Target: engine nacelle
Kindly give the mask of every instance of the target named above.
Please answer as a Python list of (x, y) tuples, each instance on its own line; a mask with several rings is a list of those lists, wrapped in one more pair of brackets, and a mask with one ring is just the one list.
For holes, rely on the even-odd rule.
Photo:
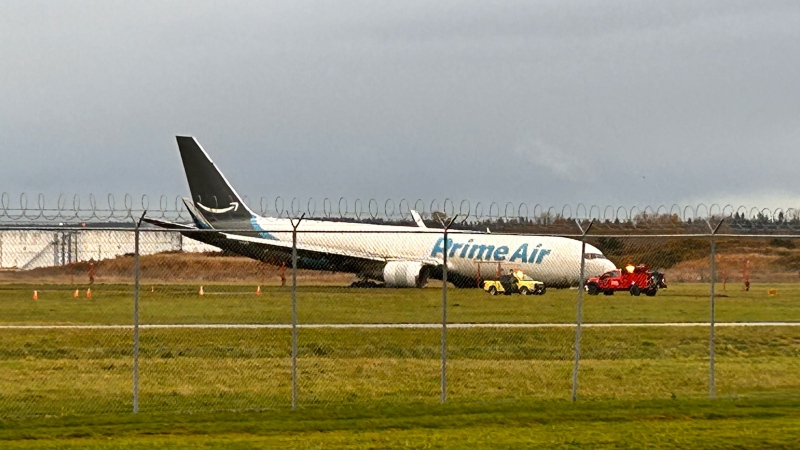
[(427, 283), (429, 275), (430, 267), (420, 262), (408, 261), (389, 261), (383, 269), (383, 277), (384, 281), (388, 287), (415, 287), (420, 288), (424, 287)]

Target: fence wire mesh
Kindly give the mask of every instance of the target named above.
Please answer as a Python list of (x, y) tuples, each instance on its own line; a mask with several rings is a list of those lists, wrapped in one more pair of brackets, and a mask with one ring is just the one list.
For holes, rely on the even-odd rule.
[[(139, 233), (138, 268), (135, 264), (135, 232), (132, 228), (18, 227), (0, 230), (0, 303), (0, 417), (139, 411), (253, 410), (389, 402), (394, 403), (481, 402), (520, 399), (621, 399), (800, 395), (800, 303), (800, 239), (791, 235), (616, 235), (599, 226), (585, 237), (588, 251), (560, 260), (565, 251), (548, 235), (489, 233), (492, 243), (454, 230), (444, 241), (444, 230), (429, 228), (399, 233), (337, 231), (300, 224), (297, 231), (298, 258), (292, 259), (292, 230), (208, 230), (189, 238), (172, 231), (144, 227)], [(204, 233), (243, 233), (289, 243), (268, 251), (250, 244), (223, 245), (223, 250), (201, 243)], [(442, 290), (443, 268), (435, 263), (448, 255), (448, 285)], [(383, 256), (400, 248), (413, 248), (416, 254), (399, 254), (388, 263)], [(580, 235), (562, 238), (580, 250)], [(134, 310), (138, 311), (138, 342), (134, 345)], [(637, 286), (609, 284), (635, 278)], [(617, 273), (595, 279), (613, 265)], [(579, 282), (582, 258), (587, 284)], [(653, 286), (653, 270), (665, 278)], [(339, 253), (325, 253), (321, 248), (337, 248)], [(134, 281), (140, 285), (135, 305)], [(490, 294), (492, 286), (505, 292)]]

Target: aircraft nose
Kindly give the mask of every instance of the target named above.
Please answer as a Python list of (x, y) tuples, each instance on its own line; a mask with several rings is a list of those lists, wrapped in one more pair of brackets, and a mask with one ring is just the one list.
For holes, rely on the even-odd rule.
[(606, 259), (596, 259), (594, 260), (587, 261), (586, 268), (586, 274), (588, 277), (593, 276), (598, 276), (608, 271), (612, 270), (616, 268), (614, 264), (610, 261)]

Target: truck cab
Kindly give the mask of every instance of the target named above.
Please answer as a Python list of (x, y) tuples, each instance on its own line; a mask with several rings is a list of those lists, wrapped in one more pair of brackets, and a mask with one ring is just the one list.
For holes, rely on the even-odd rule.
[(585, 288), (589, 295), (597, 295), (602, 292), (605, 295), (612, 295), (617, 291), (627, 291), (634, 296), (638, 296), (642, 293), (648, 296), (655, 296), (659, 289), (663, 289), (667, 287), (665, 278), (663, 274), (657, 271), (650, 271), (646, 264), (641, 264), (634, 266), (629, 264), (625, 268), (609, 270), (598, 277), (592, 277), (587, 280)]

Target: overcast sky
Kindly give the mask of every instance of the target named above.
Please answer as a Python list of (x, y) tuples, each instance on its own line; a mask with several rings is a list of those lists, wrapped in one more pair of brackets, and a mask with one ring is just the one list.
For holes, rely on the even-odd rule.
[(337, 199), (445, 199), (555, 205), (729, 204), (762, 207), (800, 208), (800, 3), (796, 1), (675, 0), (663, 1), (375, 1), (187, 2), (97, 1), (41, 2), (0, 0), (0, 189), (15, 203), (26, 192), (32, 205), (38, 192), (54, 205), (58, 194), (105, 197), (108, 193), (175, 197), (189, 194), (174, 138), (175, 134), (195, 135), (241, 194), (257, 198)]

